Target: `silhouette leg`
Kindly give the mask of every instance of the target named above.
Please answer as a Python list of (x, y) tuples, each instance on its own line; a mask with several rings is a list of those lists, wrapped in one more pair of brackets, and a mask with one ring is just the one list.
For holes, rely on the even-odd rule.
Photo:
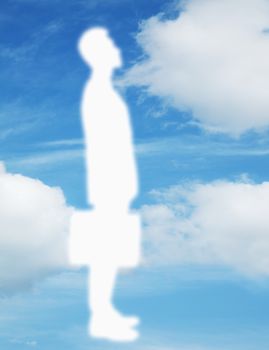
[(137, 332), (130, 327), (138, 324), (138, 319), (135, 317), (125, 317), (118, 312), (113, 305), (112, 299), (114, 287), (118, 270), (117, 267), (109, 265), (110, 264), (102, 263), (91, 265), (91, 272), (89, 278), (90, 289), (89, 302), (89, 307), (92, 315), (89, 327), (89, 331), (91, 335), (100, 338), (105, 338), (110, 340), (125, 341), (135, 340), (138, 336)]
[(112, 302), (114, 286), (116, 281), (117, 271), (118, 269), (113, 266), (109, 266), (106, 262), (97, 264), (91, 266), (91, 270), (89, 276), (89, 282), (91, 291), (89, 297), (89, 304), (90, 310), (93, 314), (97, 313), (98, 314), (105, 314), (113, 308)]

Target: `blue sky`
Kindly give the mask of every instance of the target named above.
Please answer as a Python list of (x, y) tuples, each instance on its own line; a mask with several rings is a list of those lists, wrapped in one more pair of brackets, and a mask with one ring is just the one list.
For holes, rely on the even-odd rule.
[[(67, 206), (86, 207), (83, 142), (79, 111), (81, 93), (89, 72), (76, 51), (77, 39), (86, 28), (105, 25), (122, 52), (125, 67), (115, 75), (117, 85), (129, 107), (133, 131), (141, 191), (133, 206), (140, 209), (144, 219), (144, 264), (136, 271), (121, 275), (116, 292), (116, 303), (124, 312), (140, 314), (142, 320), (141, 338), (137, 343), (123, 346), (135, 350), (237, 350), (268, 349), (269, 307), (269, 258), (268, 190), (269, 147), (268, 64), (266, 58), (268, 52), (269, 3), (265, 0), (232, 1), (192, 0), (187, 1), (97, 0), (6, 0), (1, 2), (0, 25), (1, 29), (0, 54), (1, 69), (0, 124), (1, 159), (5, 164), (8, 174), (0, 184), (1, 198), (15, 211), (12, 219), (8, 219), (4, 204), (0, 206), (1, 255), (0, 266), (0, 344), (2, 349), (111, 349), (114, 344), (93, 341), (87, 337), (86, 271), (63, 270), (46, 239), (46, 229), (51, 231), (51, 240), (65, 224)], [(42, 237), (35, 228), (42, 224), (30, 220), (41, 218), (50, 202), (53, 206), (46, 226), (42, 225)], [(35, 240), (45, 259), (33, 256)], [(53, 210), (61, 215), (61, 223), (55, 223)], [(55, 244), (56, 250), (61, 246), (60, 237)], [(39, 202), (30, 206), (31, 198)], [(22, 177), (13, 177), (14, 172)]]

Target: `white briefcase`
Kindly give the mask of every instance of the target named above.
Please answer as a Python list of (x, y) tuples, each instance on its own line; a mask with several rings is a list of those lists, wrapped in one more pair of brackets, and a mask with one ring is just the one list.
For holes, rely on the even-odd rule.
[(69, 245), (69, 258), (72, 265), (80, 266), (89, 265), (96, 263), (112, 264), (119, 267), (134, 267), (138, 265), (140, 260), (141, 242), (141, 229), (140, 216), (135, 213), (116, 214), (112, 211), (108, 212), (86, 211), (75, 211), (71, 218)]

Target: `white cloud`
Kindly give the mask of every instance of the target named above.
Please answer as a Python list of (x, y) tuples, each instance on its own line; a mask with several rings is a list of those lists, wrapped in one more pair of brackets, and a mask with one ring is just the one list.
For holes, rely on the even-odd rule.
[(269, 182), (258, 184), (247, 182), (235, 182), (220, 181), (207, 184), (195, 184), (183, 186), (175, 186), (163, 191), (154, 191), (154, 195), (159, 199), (159, 204), (143, 206), (142, 210), (145, 227), (144, 237), (145, 241), (146, 255), (148, 263), (169, 264), (209, 264), (229, 267), (248, 275), (269, 275), (269, 222), (268, 218), (269, 198)]
[(268, 62), (269, 52), (269, 2), (265, 0), (190, 0), (184, 2), (185, 6), (176, 19), (165, 19), (160, 15), (151, 18), (143, 22), (136, 38), (146, 57), (135, 64), (126, 74), (123, 80), (126, 85), (145, 86), (149, 94), (156, 95), (164, 98), (179, 110), (191, 110), (195, 119), (204, 127), (210, 130), (226, 132), (234, 135), (238, 135), (250, 129), (260, 130), (269, 126), (269, 66)]
[(3, 293), (15, 292), (30, 285), (37, 280), (62, 268), (67, 266), (67, 251), (66, 247), (70, 213), (71, 215), (71, 209), (67, 207), (62, 191), (60, 189), (47, 186), (38, 180), (23, 176), (19, 174), (13, 174), (7, 173), (1, 164), (0, 175), (0, 195), (1, 199), (0, 204), (0, 292)]

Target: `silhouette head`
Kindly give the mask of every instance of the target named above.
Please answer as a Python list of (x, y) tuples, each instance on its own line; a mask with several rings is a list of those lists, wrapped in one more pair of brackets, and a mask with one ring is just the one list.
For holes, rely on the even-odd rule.
[(115, 45), (109, 35), (107, 30), (104, 28), (94, 28), (88, 30), (82, 34), (78, 44), (78, 49), (80, 54), (86, 63), (92, 67), (95, 70), (102, 69), (100, 70), (112, 71), (117, 68), (120, 68), (122, 64), (121, 55), (119, 49)]

